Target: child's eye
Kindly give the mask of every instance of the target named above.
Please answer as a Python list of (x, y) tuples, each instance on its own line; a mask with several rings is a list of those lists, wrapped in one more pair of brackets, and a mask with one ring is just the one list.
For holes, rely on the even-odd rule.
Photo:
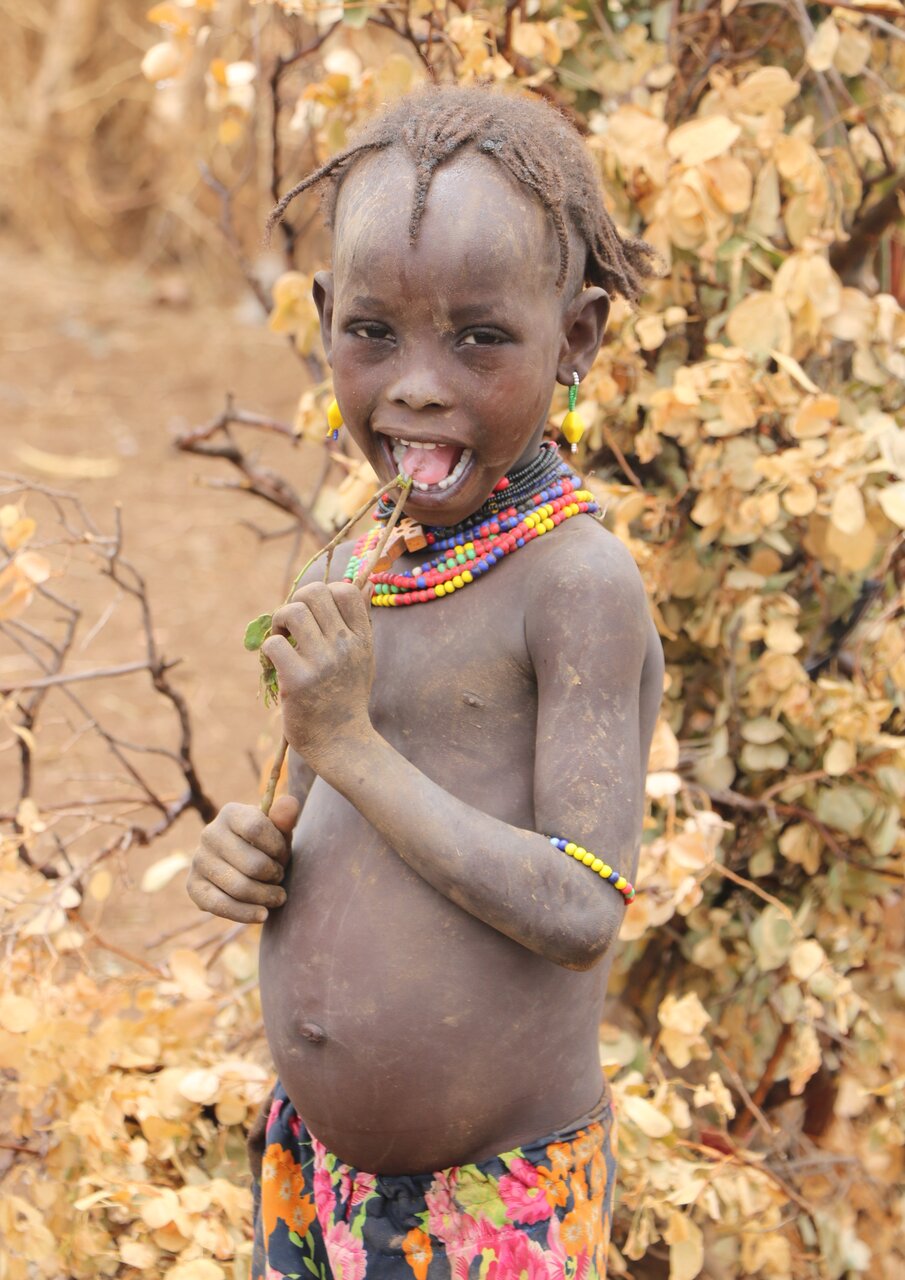
[(462, 345), (476, 345), (480, 346), (489, 345), (499, 345), (506, 341), (506, 337), (500, 332), (488, 329), (471, 330), (461, 340)]
[(350, 325), (348, 331), (354, 336), (369, 339), (381, 339), (389, 336), (389, 332), (385, 326), (377, 322), (360, 322)]

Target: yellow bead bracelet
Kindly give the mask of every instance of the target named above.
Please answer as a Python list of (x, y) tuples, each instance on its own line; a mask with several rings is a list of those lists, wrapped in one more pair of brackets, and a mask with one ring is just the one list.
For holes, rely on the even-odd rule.
[(627, 906), (635, 899), (635, 890), (631, 883), (603, 860), (576, 843), (555, 836), (549, 838), (551, 844), (568, 855), (581, 862), (603, 878), (609, 881), (623, 896)]

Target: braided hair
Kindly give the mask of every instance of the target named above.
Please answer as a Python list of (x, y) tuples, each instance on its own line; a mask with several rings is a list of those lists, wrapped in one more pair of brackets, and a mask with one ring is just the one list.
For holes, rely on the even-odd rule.
[(372, 120), (347, 147), (285, 193), (266, 221), (268, 236), (300, 193), (326, 182), (324, 205), (327, 226), (333, 228), (339, 191), (346, 176), (359, 158), (398, 147), (406, 152), (415, 166), (415, 183), (409, 227), (411, 243), (416, 240), (434, 170), (457, 153), (478, 153), (494, 159), (538, 198), (550, 216), (557, 237), (560, 259), (557, 288), (565, 286), (570, 262), (569, 224), (587, 247), (583, 276), (585, 284), (597, 285), (632, 302), (638, 301), (647, 280), (660, 274), (660, 260), (655, 250), (642, 239), (620, 235), (606, 209), (596, 168), (575, 127), (558, 111), (543, 100), (478, 87), (430, 86), (403, 97)]

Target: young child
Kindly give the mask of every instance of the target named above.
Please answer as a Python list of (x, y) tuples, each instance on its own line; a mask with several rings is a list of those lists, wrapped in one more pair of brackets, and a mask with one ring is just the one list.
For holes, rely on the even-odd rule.
[(613, 292), (633, 300), (656, 268), (652, 249), (618, 235), (604, 207), (594, 166), (574, 128), (546, 103), (480, 89), (438, 88), (402, 100), (280, 203), (275, 218), (301, 190), (325, 181), (334, 270), (316, 274), (314, 292), (344, 425), (381, 480), (413, 478), (405, 514), (421, 525), (428, 545), (397, 560), (364, 594), (351, 580), (373, 537), (338, 552), (329, 585), (316, 565), (290, 604), (277, 612), (265, 651), (279, 678), (290, 787), (266, 818), (253, 806), (228, 804), (203, 834), (188, 890), (199, 907), (237, 921), (264, 921), (259, 975), (266, 1031), (279, 1078), (258, 1143), (253, 1278), (310, 1275), (348, 1280), (604, 1278), (614, 1178), (615, 1123), (598, 1053), (598, 1025), (612, 954), (638, 858), (647, 757), (662, 691), (663, 657), (637, 568), (626, 548), (594, 519), (591, 495), (543, 437), (555, 384), (581, 381), (597, 355)]

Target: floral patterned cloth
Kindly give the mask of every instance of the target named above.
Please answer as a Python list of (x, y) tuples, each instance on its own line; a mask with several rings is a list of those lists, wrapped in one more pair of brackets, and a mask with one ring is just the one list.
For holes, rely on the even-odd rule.
[(314, 1277), (324, 1280), (605, 1280), (615, 1173), (616, 1127), (608, 1088), (595, 1110), (575, 1127), (485, 1161), (451, 1168), (434, 1174), (385, 1176), (362, 1172), (338, 1161), (305, 1127), (281, 1086), (277, 1083), (262, 1137), (264, 1147), (260, 1175), (254, 1182), (255, 1224), (252, 1280)]

